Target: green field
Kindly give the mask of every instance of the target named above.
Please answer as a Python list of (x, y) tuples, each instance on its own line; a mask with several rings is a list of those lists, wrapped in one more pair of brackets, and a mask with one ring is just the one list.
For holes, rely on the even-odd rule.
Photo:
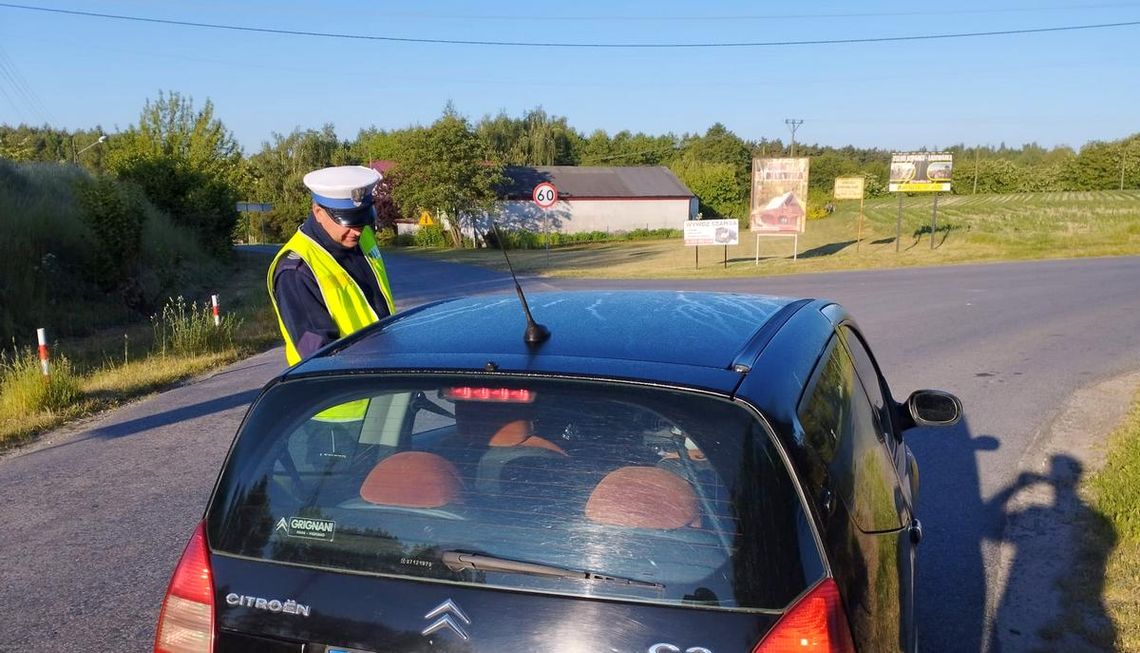
[[(916, 195), (902, 199), (901, 239), (895, 240), (899, 204), (897, 196), (866, 201), (862, 237), (857, 243), (859, 204), (854, 201), (839, 202), (835, 213), (826, 218), (810, 221), (798, 244), (798, 256), (794, 257), (792, 238), (760, 238), (757, 253), (755, 236), (743, 230), (740, 244), (726, 249), (721, 247), (685, 247), (680, 240), (602, 243), (533, 250), (511, 250), (512, 262), (518, 271), (538, 275), (638, 278), (747, 276), (832, 270), (919, 266), (972, 262), (1140, 254), (1140, 191), (1079, 192), (939, 197), (933, 249), (929, 238), (934, 197)], [(505, 269), (502, 254), (492, 250), (438, 250), (407, 248), (430, 257)]]

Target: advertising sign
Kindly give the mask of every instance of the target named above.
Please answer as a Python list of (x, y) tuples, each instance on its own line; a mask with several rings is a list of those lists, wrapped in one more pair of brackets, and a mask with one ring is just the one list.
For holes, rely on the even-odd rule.
[(865, 178), (861, 177), (839, 177), (835, 178), (834, 193), (835, 200), (863, 199)]
[(722, 245), (737, 245), (739, 237), (739, 222), (735, 219), (723, 219), (719, 220), (689, 220), (684, 223), (684, 245), (689, 246)]
[(777, 158), (773, 159), (753, 159), (750, 211), (750, 230), (759, 234), (772, 234), (793, 235), (804, 232), (808, 188), (809, 158)]
[(889, 183), (889, 192), (947, 192), (951, 191), (952, 173), (952, 153), (930, 153), (920, 152), (918, 153), (896, 153), (892, 155)]

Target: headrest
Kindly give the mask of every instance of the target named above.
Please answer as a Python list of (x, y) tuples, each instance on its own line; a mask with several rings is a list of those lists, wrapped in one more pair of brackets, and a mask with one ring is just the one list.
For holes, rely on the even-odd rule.
[(564, 450), (556, 444), (538, 436), (532, 435), (532, 424), (527, 420), (515, 420), (504, 425), (492, 436), (489, 442), (490, 447), (509, 447), (520, 446), (541, 448), (565, 455)]
[(606, 475), (593, 491), (586, 504), (585, 511), (586, 518), (597, 523), (633, 528), (664, 529), (676, 529), (692, 525), (699, 517), (697, 497), (693, 489), (685, 480), (670, 472), (659, 468), (630, 466), (621, 468)]
[(400, 452), (385, 459), (376, 465), (368, 475), (361, 487), (360, 494), (361, 498), (373, 504), (415, 508), (436, 508), (453, 503), (458, 499), (463, 489), (463, 485), (457, 470), (452, 463), (438, 455), (424, 452)]

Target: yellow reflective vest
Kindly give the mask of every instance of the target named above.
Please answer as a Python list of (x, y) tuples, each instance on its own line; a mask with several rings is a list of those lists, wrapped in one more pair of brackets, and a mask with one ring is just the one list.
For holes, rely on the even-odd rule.
[[(376, 311), (371, 306), (361, 288), (324, 248), (309, 236), (298, 230), (278, 253), (269, 268), (267, 281), (269, 293), (285, 344), (286, 356), (289, 366), (301, 361), (301, 356), (282, 319), (274, 291), (274, 273), (281, 258), (292, 251), (297, 253), (314, 274), (325, 305), (339, 332), (339, 337), (344, 337), (379, 320)], [(359, 245), (375, 275), (390, 314), (395, 314), (395, 308), (384, 264), (371, 227), (365, 227), (360, 238)]]
[[(274, 291), (274, 273), (281, 258), (291, 251), (297, 253), (313, 272), (326, 307), (339, 330), (339, 337), (344, 337), (379, 320), (361, 288), (324, 248), (299, 229), (277, 254), (269, 268), (267, 283), (270, 296), (285, 343), (286, 356), (289, 366), (301, 361), (301, 356), (282, 319)], [(365, 226), (360, 238), (359, 245), (375, 275), (390, 314), (395, 314), (395, 308), (384, 264), (372, 229)], [(317, 414), (314, 419), (325, 422), (357, 421), (363, 418), (369, 404), (368, 400), (364, 399), (333, 406)]]

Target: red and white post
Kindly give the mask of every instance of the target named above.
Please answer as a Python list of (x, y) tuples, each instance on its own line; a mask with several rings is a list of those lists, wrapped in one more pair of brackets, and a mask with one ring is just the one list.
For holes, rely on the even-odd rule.
[(37, 331), (38, 349), (38, 353), (43, 374), (45, 376), (49, 376), (49, 359), (46, 338), (46, 332), (44, 328), (38, 328)]
[(220, 326), (220, 322), (219, 301), (217, 293), (211, 296), (212, 306), (212, 311), (214, 322), (216, 327)]

